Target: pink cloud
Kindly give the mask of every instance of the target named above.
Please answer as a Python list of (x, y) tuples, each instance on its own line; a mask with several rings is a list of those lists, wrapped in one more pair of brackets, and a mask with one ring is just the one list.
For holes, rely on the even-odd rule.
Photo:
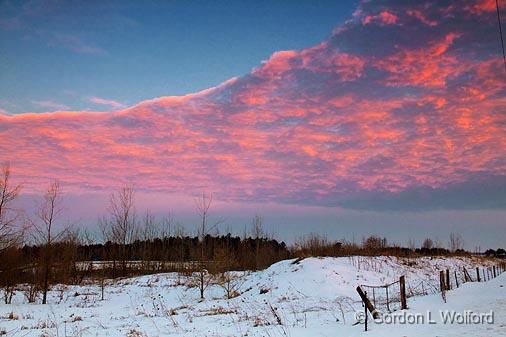
[(384, 25), (393, 25), (397, 23), (398, 19), (398, 17), (394, 14), (390, 12), (385, 10), (376, 15), (368, 15), (363, 18), (362, 23), (365, 25), (369, 24), (373, 22), (377, 22)]
[(496, 1), (494, 0), (480, 0), (475, 2), (470, 5), (466, 6), (466, 10), (467, 10), (475, 14), (478, 14), (490, 12), (495, 12), (496, 10)]
[(89, 100), (90, 102), (95, 104), (109, 106), (112, 108), (117, 109), (125, 108), (126, 107), (123, 103), (113, 100), (93, 96), (89, 98)]
[(438, 22), (434, 20), (427, 18), (421, 10), (409, 10), (408, 9), (407, 14), (416, 18), (422, 22), (423, 23), (430, 26), (437, 26), (438, 24)]
[(451, 44), (461, 35), (453, 32), (447, 34), (442, 40), (432, 42), (427, 48), (410, 49), (402, 50), (392, 56), (376, 61), (376, 67), (386, 70), (390, 73), (386, 80), (386, 84), (394, 86), (403, 86), (407, 85), (431, 87), (438, 87), (445, 86), (448, 78), (457, 76), (466, 69), (466, 65), (454, 55), (446, 53)]
[[(415, 188), (443, 189), (452, 184), (464, 184), (479, 176), (506, 176), (506, 117), (502, 112), (506, 103), (506, 85), (500, 57), (483, 52), (483, 33), (494, 21), (481, 21), (483, 13), (462, 15), (460, 7), (441, 11), (424, 4), (409, 9), (416, 14), (409, 32), (400, 25), (363, 25), (361, 17), (381, 13), (406, 13), (406, 8), (377, 9), (374, 3), (364, 3), (356, 17), (338, 29), (326, 40), (316, 46), (297, 51), (278, 52), (249, 74), (204, 91), (179, 97), (161, 97), (123, 108), (119, 102), (93, 97), (95, 103), (119, 109), (110, 113), (64, 112), (0, 116), (0, 161), (10, 160), (16, 176), (29, 189), (41, 188), (51, 178), (59, 178), (68, 190), (109, 190), (125, 183), (133, 183), (142, 191), (191, 195), (206, 190), (215, 191), (220, 199), (236, 201), (276, 201), (295, 203), (332, 205), (351, 196), (410, 192)], [(373, 19), (396, 23), (387, 14)], [(421, 17), (440, 22), (437, 26), (423, 21)]]

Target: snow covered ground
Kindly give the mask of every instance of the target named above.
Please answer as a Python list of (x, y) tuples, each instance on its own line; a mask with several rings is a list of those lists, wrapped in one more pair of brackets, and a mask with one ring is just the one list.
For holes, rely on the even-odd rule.
[[(224, 287), (214, 284), (206, 288), (206, 299), (201, 302), (192, 278), (174, 273), (153, 275), (110, 281), (105, 289), (105, 300), (101, 300), (100, 286), (93, 284), (74, 286), (55, 286), (51, 292), (48, 305), (28, 304), (22, 290), (17, 291), (12, 305), (0, 304), (0, 334), (11, 336), (276, 336), (304, 337), (309, 336), (436, 336), (502, 336), (506, 334), (506, 273), (485, 283), (468, 283), (447, 293), (447, 304), (439, 294), (408, 298), (409, 310), (383, 314), (384, 320), (401, 320), (400, 315), (410, 315), (417, 313), (426, 318), (423, 324), (392, 324), (369, 322), (370, 332), (364, 332), (364, 324), (357, 324), (357, 314), (364, 312), (355, 289), (358, 284), (380, 285), (397, 280), (400, 275), (406, 275), (408, 288), (414, 288), (423, 280), (426, 287), (438, 288), (438, 271), (447, 268), (461, 270), (464, 265), (470, 272), (475, 267), (493, 263), (488, 260), (473, 258), (425, 258), (407, 259), (392, 257), (354, 257), (337, 258), (309, 258), (296, 263), (292, 260), (282, 261), (263, 271), (248, 273), (238, 273), (233, 283), (240, 295), (226, 300)], [(458, 324), (442, 323), (439, 310), (454, 310), (459, 314), (465, 314), (467, 309), (477, 313), (494, 312), (494, 324)], [(429, 318), (437, 322), (430, 325)]]

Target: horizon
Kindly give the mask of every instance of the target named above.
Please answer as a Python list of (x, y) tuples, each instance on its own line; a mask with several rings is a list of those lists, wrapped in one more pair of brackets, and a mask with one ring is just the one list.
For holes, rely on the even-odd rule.
[(170, 213), (189, 230), (195, 229), (194, 198), (202, 192), (214, 193), (212, 216), (226, 219), (222, 230), (240, 234), (256, 213), (264, 218), (266, 231), (287, 242), (310, 233), (324, 234), (333, 240), (356, 240), (375, 234), (405, 246), (412, 239), (419, 244), (427, 237), (446, 243), (451, 232), (462, 235), (466, 250), (504, 248), (506, 235), (506, 85), (494, 0), (464, 1), (459, 7), (453, 1), (409, 3), (385, 2), (300, 2), (293, 5), (220, 1), (214, 5), (149, 2), (141, 6), (131, 2), (97, 4), (52, 2), (0, 3), (0, 39), (2, 43), (0, 73), (0, 163), (10, 162), (14, 183), (24, 185), (18, 206), (33, 214), (35, 201), (53, 178), (59, 180), (65, 195), (65, 221), (77, 222), (95, 231), (97, 219), (106, 211), (108, 194), (127, 184), (135, 188), (139, 215), (147, 209), (160, 216)]

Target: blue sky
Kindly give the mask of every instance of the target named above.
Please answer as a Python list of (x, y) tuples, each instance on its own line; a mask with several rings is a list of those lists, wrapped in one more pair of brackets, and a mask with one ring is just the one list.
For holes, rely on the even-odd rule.
[(155, 97), (171, 95), (182, 95), (214, 86), (232, 77), (244, 75), (277, 50), (298, 49), (314, 45), (328, 37), (332, 30), (350, 16), (356, 7), (356, 1), (268, 1), (142, 1), (115, 1), (104, 3), (100, 1), (72, 2), (56, 1), (2, 1), (0, 5), (0, 108), (11, 114), (60, 110), (108, 110), (116, 107), (113, 102), (96, 104), (98, 98), (129, 105)]

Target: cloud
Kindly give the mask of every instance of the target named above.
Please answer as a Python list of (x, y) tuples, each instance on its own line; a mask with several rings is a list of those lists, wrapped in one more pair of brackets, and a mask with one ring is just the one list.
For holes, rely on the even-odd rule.
[(382, 25), (392, 25), (398, 22), (398, 17), (394, 14), (388, 11), (383, 11), (376, 15), (369, 15), (365, 16), (362, 20), (362, 23), (365, 25), (369, 24), (373, 22), (377, 22)]
[(387, 85), (398, 86), (415, 86), (438, 87), (445, 86), (448, 79), (459, 75), (466, 70), (466, 65), (454, 55), (446, 53), (447, 51), (459, 36), (459, 33), (449, 33), (439, 41), (435, 41), (427, 48), (401, 50), (389, 57), (380, 60), (375, 64), (379, 69), (386, 70), (389, 74), (385, 82)]
[(43, 36), (47, 41), (48, 46), (61, 48), (69, 50), (76, 53), (83, 54), (100, 55), (104, 55), (108, 52), (104, 49), (91, 43), (87, 42), (82, 38), (75, 34), (58, 32), (54, 31), (46, 32), (48, 31), (38, 31), (39, 35)]
[(95, 104), (109, 106), (114, 109), (119, 109), (127, 107), (123, 103), (113, 100), (93, 96), (89, 98), (89, 100), (90, 102)]
[(305, 49), (277, 52), (248, 74), (204, 91), (179, 97), (161, 97), (123, 108), (114, 102), (95, 97), (95, 101), (119, 110), (107, 113), (65, 112), (0, 116), (0, 148), (0, 161), (10, 160), (17, 176), (30, 189), (40, 188), (51, 178), (59, 178), (68, 190), (108, 190), (130, 182), (145, 191), (193, 195), (205, 190), (214, 191), (219, 199), (231, 201), (276, 202), (304, 205), (339, 206), (358, 209), (425, 210), (439, 208), (475, 209), (506, 208), (504, 182), (506, 175), (506, 86), (502, 61), (497, 51), (494, 12), (476, 2), (392, 2), (363, 2), (352, 18), (319, 44)]
[(372, 193), (353, 196), (344, 200), (339, 204), (350, 209), (385, 211), (421, 211), (426, 210), (449, 209), (477, 210), (482, 209), (506, 209), (506, 198), (504, 198), (506, 189), (506, 176), (491, 176), (489, 177), (476, 177), (464, 182), (452, 184), (443, 187), (433, 188), (426, 186), (414, 186), (397, 193)]
[[(6, 1), (0, 3), (0, 29), (21, 32), (25, 38), (37, 38), (46, 43), (50, 47), (66, 49), (75, 53), (94, 55), (104, 55), (108, 52), (103, 48), (90, 41), (89, 36), (81, 31), (61, 30), (56, 30), (43, 28), (47, 22), (58, 22), (67, 15), (65, 8), (59, 1), (40, 1), (16, 2)], [(111, 17), (109, 23), (124, 25), (128, 22), (128, 18), (118, 17)]]
[(32, 100), (31, 103), (36, 106), (41, 108), (61, 111), (62, 110), (69, 110), (69, 107), (64, 104), (58, 103), (51, 100)]

